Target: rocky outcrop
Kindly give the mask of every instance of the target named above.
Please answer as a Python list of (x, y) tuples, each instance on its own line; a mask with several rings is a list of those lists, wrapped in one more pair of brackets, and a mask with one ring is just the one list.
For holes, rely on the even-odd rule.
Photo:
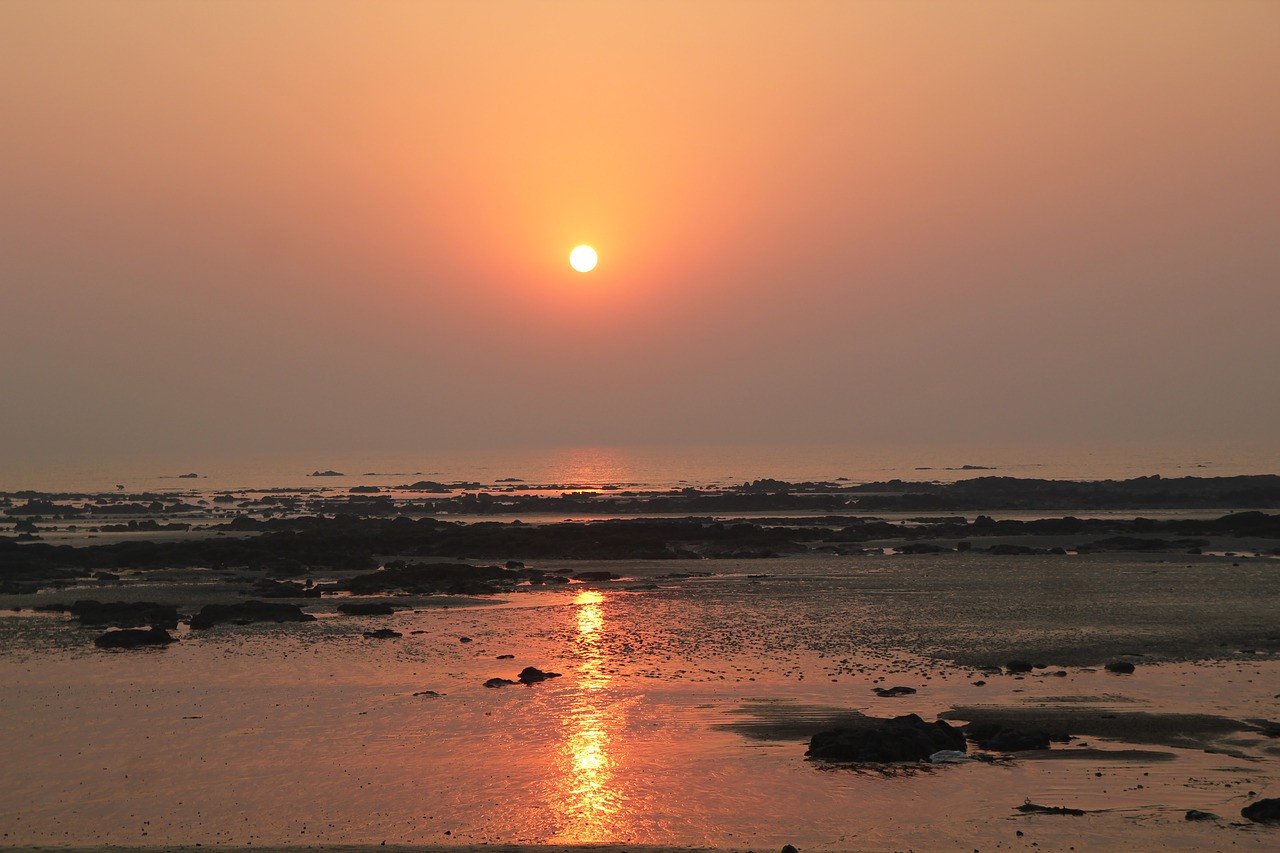
[(109, 631), (101, 635), (94, 640), (95, 646), (105, 649), (130, 649), (157, 646), (164, 646), (176, 641), (168, 632), (160, 628), (140, 629), (130, 628), (121, 630)]
[(315, 616), (304, 612), (297, 605), (291, 604), (251, 600), (233, 604), (207, 604), (191, 619), (190, 624), (193, 629), (205, 629), (221, 624), (249, 624), (259, 622), (304, 622), (315, 621)]
[(882, 698), (893, 698), (918, 693), (915, 688), (903, 686), (895, 686), (887, 688), (876, 687), (872, 689), (875, 694)]
[(930, 755), (943, 750), (968, 751), (965, 739), (959, 730), (942, 721), (927, 723), (917, 715), (911, 714), (887, 720), (868, 718), (868, 725), (824, 731), (813, 735), (806, 755), (815, 759), (836, 762), (881, 763), (927, 761)]
[(321, 598), (321, 589), (312, 585), (310, 586), (294, 582), (278, 581), (264, 578), (256, 580), (252, 594), (267, 598)]
[(1087, 813), (1083, 810), (1069, 807), (1055, 806), (1046, 806), (1028, 802), (1014, 808), (1018, 811), (1026, 814), (1047, 815), (1059, 815), (1082, 816)]
[(178, 613), (173, 605), (164, 605), (151, 602), (101, 602), (94, 600), (80, 600), (70, 606), (69, 611), (83, 626), (111, 626), (125, 628), (155, 627), (172, 629), (178, 626)]
[(543, 671), (535, 667), (530, 666), (525, 668), (519, 673), (518, 678), (519, 682), (528, 685), (541, 682), (552, 678), (561, 677), (560, 673), (547, 671)]
[(1256, 801), (1241, 809), (1241, 815), (1250, 821), (1272, 823), (1280, 822), (1280, 798), (1268, 798)]
[(587, 582), (595, 582), (615, 580), (620, 579), (621, 576), (615, 573), (607, 571), (582, 571), (574, 574), (572, 577), (577, 580)]
[(399, 590), (421, 594), (445, 593), (467, 595), (492, 593), (499, 587), (516, 583), (520, 578), (520, 573), (493, 566), (479, 567), (458, 563), (405, 564), (396, 562), (379, 571), (354, 577), (346, 582), (345, 588), (355, 594), (367, 595)]
[(343, 614), (364, 616), (379, 615), (392, 615), (395, 611), (391, 604), (380, 602), (352, 602), (338, 605), (337, 610)]
[(988, 751), (1009, 752), (1048, 749), (1052, 739), (1064, 740), (1069, 739), (1064, 735), (1054, 738), (1045, 730), (1023, 730), (991, 722), (981, 722), (968, 724), (962, 728), (963, 735)]

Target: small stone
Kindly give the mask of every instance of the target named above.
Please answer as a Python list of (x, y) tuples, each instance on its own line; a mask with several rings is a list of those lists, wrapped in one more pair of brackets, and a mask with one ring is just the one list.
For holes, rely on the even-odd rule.
[(539, 670), (535, 667), (530, 666), (522, 670), (518, 676), (519, 682), (528, 685), (541, 682), (551, 678), (560, 677), (560, 673)]

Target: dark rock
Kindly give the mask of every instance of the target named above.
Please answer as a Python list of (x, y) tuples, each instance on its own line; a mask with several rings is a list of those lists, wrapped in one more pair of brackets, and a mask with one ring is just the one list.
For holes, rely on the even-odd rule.
[(82, 600), (74, 603), (68, 610), (83, 626), (111, 626), (123, 628), (133, 628), (150, 627), (174, 629), (178, 625), (178, 613), (174, 606), (148, 602), (111, 602), (105, 603), (94, 600)]
[(572, 577), (577, 580), (589, 582), (606, 581), (620, 579), (621, 575), (606, 571), (586, 571), (573, 574)]
[(267, 598), (321, 598), (321, 589), (317, 587), (304, 585), (295, 582), (279, 581), (263, 578), (255, 581), (254, 585), (253, 594)]
[(918, 691), (914, 688), (903, 686), (897, 686), (890, 688), (883, 688), (877, 687), (873, 689), (877, 696), (884, 698), (891, 698), (906, 695), (914, 694)]
[(467, 595), (472, 594), (489, 594), (504, 586), (512, 585), (520, 579), (520, 573), (492, 566), (479, 567), (458, 563), (433, 563), (429, 564), (390, 564), (380, 571), (356, 576), (346, 582), (345, 588), (354, 594), (373, 594), (396, 590), (422, 594), (442, 593)]
[(541, 682), (551, 678), (560, 677), (560, 673), (544, 671), (531, 666), (525, 668), (519, 673), (518, 678), (520, 682), (527, 685)]
[(510, 685), (514, 685), (520, 682), (498, 677), (487, 679), (483, 686), (487, 688), (497, 688)]
[(1019, 556), (1042, 555), (1048, 553), (1045, 549), (1011, 543), (998, 543), (986, 549), (987, 553), (999, 556)]
[(1009, 752), (1044, 749), (1049, 749), (1051, 737), (1049, 733), (1042, 730), (1021, 730), (995, 723), (972, 723), (962, 728), (964, 735), (984, 749), (1002, 752)]
[(421, 480), (412, 484), (396, 486), (397, 489), (408, 491), (420, 491), (441, 494), (449, 493), (452, 490), (444, 484), (435, 481)]
[(349, 615), (359, 615), (363, 616), (378, 615), (392, 615), (395, 611), (391, 604), (378, 602), (359, 602), (338, 604), (337, 611)]
[(513, 654), (505, 654), (496, 656), (496, 659), (500, 660), (511, 659), (515, 657)]
[(787, 844), (782, 848), (781, 853), (798, 853), (798, 850), (793, 845)]
[(1055, 814), (1079, 816), (1086, 814), (1085, 810), (1058, 806), (1054, 806), (1050, 807), (1027, 802), (1015, 809), (1026, 814)]
[(1126, 661), (1117, 661), (1106, 664), (1105, 669), (1109, 672), (1123, 674), (1129, 674), (1135, 672), (1135, 665)]
[(152, 646), (163, 646), (176, 641), (166, 630), (159, 628), (142, 629), (130, 628), (105, 633), (95, 639), (94, 643), (97, 647), (107, 649), (127, 649)]
[[(311, 570), (308, 566), (297, 560), (282, 558), (275, 558), (260, 566), (269, 577), (281, 578), (296, 577), (301, 575), (310, 574)], [(252, 568), (259, 568), (258, 565)]]
[(473, 642), (473, 638), (465, 636), (459, 638), (459, 643), (469, 643)]
[(1259, 733), (1268, 738), (1280, 738), (1280, 723), (1262, 719), (1256, 720), (1249, 720), (1259, 726)]
[(894, 552), (903, 555), (922, 555), (943, 553), (949, 551), (950, 549), (932, 543), (922, 542), (916, 542), (894, 547)]
[(1268, 798), (1259, 800), (1242, 808), (1241, 815), (1250, 821), (1259, 822), (1280, 822), (1280, 798)]
[(838, 762), (874, 762), (878, 763), (924, 761), (933, 753), (943, 750), (967, 751), (967, 745), (961, 732), (943, 721), (927, 723), (917, 715), (911, 714), (887, 720), (868, 718), (871, 725), (822, 731), (812, 736), (807, 754), (810, 758)]
[(1031, 663), (1020, 660), (1013, 660), (1006, 663), (1005, 668), (1008, 673), (1018, 674), (1031, 672), (1034, 667)]
[(365, 639), (393, 639), (403, 637), (402, 633), (389, 629), (384, 628), (362, 633)]
[(1189, 821), (1220, 820), (1219, 816), (1213, 813), (1194, 809), (1190, 809), (1185, 814), (1184, 819)]
[(206, 604), (191, 620), (190, 624), (193, 629), (202, 629), (225, 623), (244, 624), (259, 622), (304, 622), (315, 621), (315, 616), (304, 612), (297, 605), (291, 604), (251, 600), (234, 604)]
[(323, 471), (316, 471), (307, 476), (314, 477), (338, 477), (345, 476), (343, 473), (332, 470), (327, 470)]
[(424, 691), (416, 692), (412, 695), (431, 698), (438, 698), (447, 695), (431, 690), (426, 690)]
[(93, 573), (92, 577), (94, 580), (105, 581), (116, 581), (120, 580), (120, 576), (111, 572), (105, 571), (98, 571)]

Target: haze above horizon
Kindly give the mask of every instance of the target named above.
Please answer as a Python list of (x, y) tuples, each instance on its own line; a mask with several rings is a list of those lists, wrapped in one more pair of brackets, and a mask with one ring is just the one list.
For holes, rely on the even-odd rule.
[[(1245, 442), (1280, 449), (1280, 157), (1280, 4), (1264, 2), (707, 3), (95, 3), (13, 0), (0, 6), (0, 400), (0, 445), (11, 460), (50, 461), (313, 452), (392, 454), (432, 447), (514, 450), (579, 445), (1022, 443)], [(568, 266), (568, 251), (583, 243), (598, 249), (601, 265), (585, 276)]]

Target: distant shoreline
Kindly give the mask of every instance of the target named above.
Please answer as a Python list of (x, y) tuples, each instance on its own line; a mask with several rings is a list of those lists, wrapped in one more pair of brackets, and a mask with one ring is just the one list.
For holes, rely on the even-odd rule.
[[(182, 495), (224, 495), (228, 497), (262, 494), (324, 495), (332, 511), (344, 511), (343, 502), (358, 514), (372, 509), (383, 513), (396, 502), (412, 502), (414, 510), (453, 514), (494, 514), (500, 512), (598, 511), (622, 514), (780, 510), (824, 512), (1050, 509), (1280, 509), (1280, 474), (1226, 476), (1164, 478), (1157, 475), (1120, 480), (1062, 480), (997, 476), (983, 476), (951, 482), (894, 479), (874, 482), (753, 480), (736, 485), (651, 489), (607, 484), (595, 487), (577, 483), (528, 483), (507, 478), (495, 482), (418, 480), (386, 486), (323, 486), (225, 489), (213, 488), (138, 492), (122, 488), (114, 492), (17, 490), (0, 492), (0, 502), (11, 516), (14, 501), (50, 501), (64, 504), (95, 499), (99, 504), (170, 499)], [(74, 512), (85, 507), (61, 507)]]

